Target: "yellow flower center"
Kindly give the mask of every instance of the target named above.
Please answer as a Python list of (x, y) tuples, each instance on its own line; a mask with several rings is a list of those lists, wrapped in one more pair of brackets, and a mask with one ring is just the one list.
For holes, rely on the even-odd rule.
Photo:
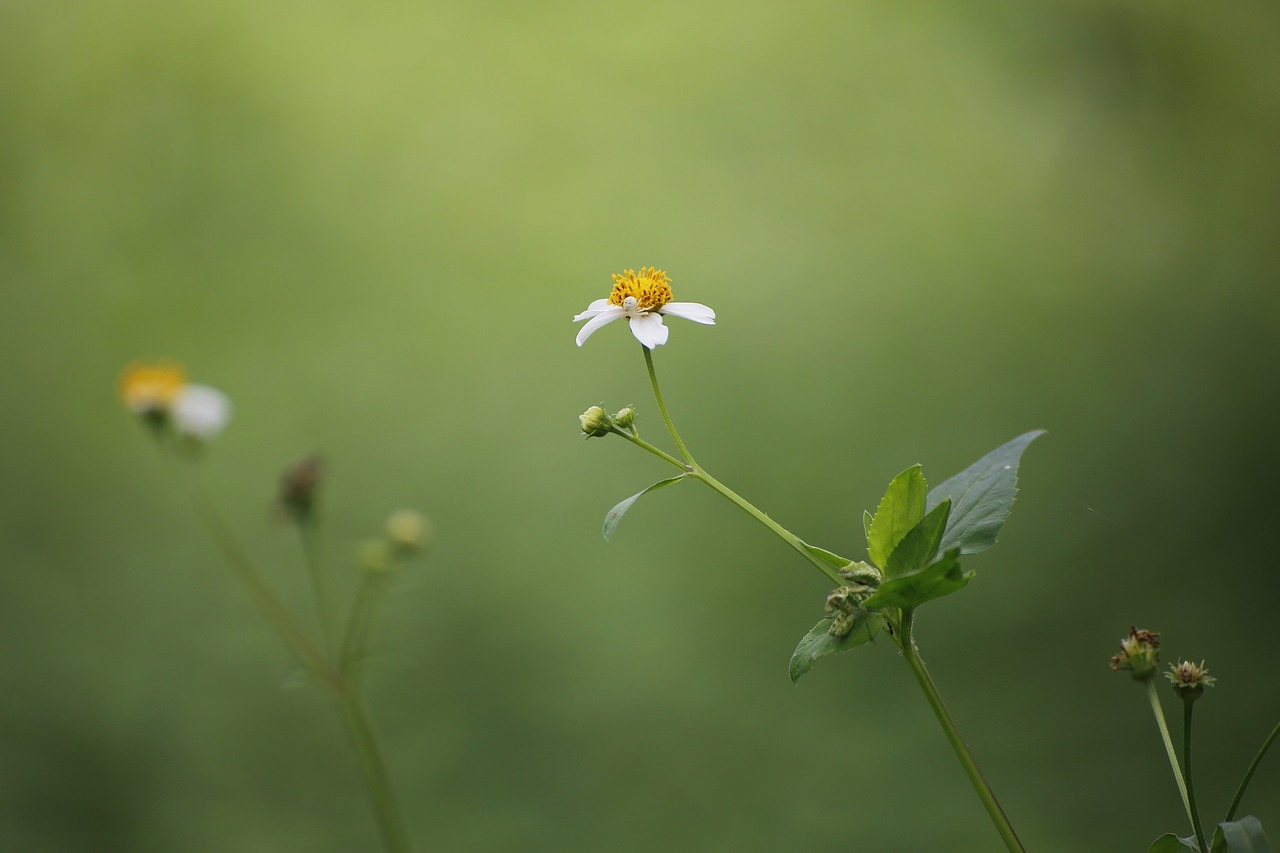
[(650, 311), (656, 310), (672, 300), (673, 296), (668, 277), (664, 271), (649, 267), (640, 269), (638, 273), (633, 270), (626, 270), (621, 274), (612, 275), (614, 285), (608, 301), (612, 304), (621, 307), (628, 307), (625, 302), (629, 297), (635, 300), (634, 307)]
[(165, 363), (151, 365), (135, 362), (126, 368), (119, 381), (119, 392), (123, 402), (132, 411), (141, 413), (165, 410), (172, 404), (186, 383), (185, 372), (177, 365)]

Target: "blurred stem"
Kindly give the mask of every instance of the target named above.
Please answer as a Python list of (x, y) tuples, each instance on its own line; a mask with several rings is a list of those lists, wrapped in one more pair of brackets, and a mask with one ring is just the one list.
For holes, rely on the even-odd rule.
[(956, 755), (1008, 850), (1014, 853), (1025, 853), (1025, 849), (1018, 838), (1015, 831), (977, 765), (976, 761), (961, 737), (955, 724), (927, 670), (915, 644), (912, 634), (914, 612), (906, 609), (902, 615), (900, 626), (900, 645), (904, 657), (911, 668)]
[(1280, 733), (1280, 722), (1278, 722), (1264, 742), (1248, 768), (1237, 790), (1228, 811), (1224, 821), (1229, 822), (1233, 820), (1245, 792), (1251, 779), (1266, 753)]
[(1186, 785), (1169, 732), (1165, 717), (1155, 687), (1155, 677), (1148, 677), (1145, 682), (1148, 696), (1167, 754), (1174, 777), (1181, 796), (1186, 814), (1194, 829), (1196, 821), (1192, 811)]
[(362, 573), (362, 577), (343, 638), (339, 661), (339, 667), (344, 676), (354, 681), (359, 680), (355, 672), (357, 667), (367, 656), (368, 640), (380, 601), (386, 577), (384, 573), (366, 569)]
[(1184, 707), (1183, 756), (1187, 794), (1187, 803), (1190, 813), (1197, 844), (1202, 853), (1206, 852), (1206, 838), (1201, 825), (1194, 790), (1192, 763), (1192, 731), (1194, 699), (1184, 697), (1183, 702)]
[(258, 608), (294, 654), (314, 678), (337, 696), (343, 691), (342, 677), (322, 651), (316, 646), (297, 622), (288, 608), (267, 583), (263, 574), (248, 556), (205, 491), (197, 475), (192, 471), (189, 478), (190, 492), (196, 513), (240, 581), (245, 585)]
[(332, 586), (322, 564), (318, 540), (318, 531), (314, 518), (308, 516), (298, 519), (297, 527), (316, 602), (318, 620), (327, 651), (332, 655), (336, 649), (336, 634)]
[(353, 740), (382, 838), (388, 853), (411, 853), (412, 846), (407, 835), (370, 713), (359, 691), (354, 689), (343, 693), (340, 700), (343, 716)]

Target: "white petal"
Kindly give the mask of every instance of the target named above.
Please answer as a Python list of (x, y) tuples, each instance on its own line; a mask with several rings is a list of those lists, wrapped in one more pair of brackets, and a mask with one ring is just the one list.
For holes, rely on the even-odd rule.
[(637, 339), (646, 347), (651, 350), (667, 341), (669, 330), (664, 326), (661, 315), (655, 312), (631, 317), (629, 321), (632, 332)]
[(716, 315), (713, 309), (703, 304), (690, 302), (668, 302), (660, 309), (662, 313), (680, 317), (695, 322), (708, 325), (714, 325)]
[(610, 306), (609, 299), (597, 299), (592, 302), (584, 312), (574, 316), (573, 320), (576, 322), (593, 317), (597, 315)]
[(222, 392), (209, 386), (193, 384), (183, 386), (174, 402), (171, 411), (174, 427), (180, 434), (203, 441), (211, 440), (225, 428), (231, 417), (232, 407), (229, 398)]
[(594, 331), (611, 322), (623, 316), (623, 309), (616, 306), (609, 306), (613, 310), (605, 309), (594, 315), (579, 331), (576, 337), (576, 344), (580, 347)]

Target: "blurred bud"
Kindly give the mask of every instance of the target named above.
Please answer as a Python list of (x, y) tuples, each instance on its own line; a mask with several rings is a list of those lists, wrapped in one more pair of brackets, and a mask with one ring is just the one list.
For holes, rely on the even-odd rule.
[(1198, 665), (1190, 661), (1182, 661), (1175, 665), (1170, 665), (1170, 672), (1164, 674), (1171, 681), (1176, 692), (1185, 702), (1193, 702), (1204, 692), (1204, 688), (1213, 685), (1217, 679), (1208, 675), (1208, 671), (1203, 661)]
[(865, 584), (871, 586), (878, 586), (883, 578), (879, 569), (868, 563), (859, 561), (850, 564), (839, 570), (840, 577), (858, 584)]
[(1112, 657), (1110, 663), (1113, 671), (1129, 670), (1136, 681), (1147, 681), (1155, 674), (1158, 663), (1159, 633), (1153, 631), (1131, 628), (1129, 635), (1121, 641), (1121, 651)]
[(430, 522), (423, 514), (411, 509), (401, 509), (392, 513), (387, 520), (385, 527), (390, 544), (396, 549), (403, 552), (413, 552), (421, 550), (429, 544), (432, 532)]
[(186, 374), (180, 366), (166, 362), (152, 364), (133, 362), (127, 366), (121, 375), (118, 384), (118, 391), (122, 402), (130, 411), (140, 416), (156, 429), (163, 427), (168, 421), (170, 409), (186, 382)]
[(229, 397), (217, 389), (206, 385), (186, 384), (178, 391), (170, 410), (173, 426), (180, 436), (198, 443), (208, 442), (219, 435), (228, 424), (232, 414), (232, 407)]
[(581, 430), (589, 437), (601, 437), (608, 434), (612, 425), (612, 420), (599, 405), (588, 408), (580, 417)]
[(367, 571), (379, 573), (388, 571), (391, 567), (394, 554), (390, 543), (383, 539), (372, 539), (362, 544), (359, 551), (359, 560), (362, 568)]
[(633, 429), (636, 418), (636, 412), (634, 406), (627, 406), (620, 410), (612, 416), (612, 420), (617, 427), (629, 430)]
[(828, 595), (825, 606), (825, 614), (834, 620), (827, 632), (834, 637), (844, 637), (851, 631), (855, 623), (863, 602), (874, 592), (873, 587), (860, 583), (840, 586)]
[(317, 454), (312, 454), (286, 470), (281, 476), (278, 502), (283, 511), (295, 521), (304, 522), (310, 519), (314, 511), (318, 488), (323, 478), (323, 466), (321, 458)]

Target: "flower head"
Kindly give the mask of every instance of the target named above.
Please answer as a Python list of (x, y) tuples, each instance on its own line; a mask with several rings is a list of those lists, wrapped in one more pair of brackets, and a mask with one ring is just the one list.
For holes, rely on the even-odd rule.
[(1113, 670), (1129, 670), (1136, 681), (1147, 681), (1154, 675), (1158, 663), (1159, 633), (1143, 629), (1131, 628), (1130, 632), (1121, 642), (1121, 651), (1111, 658), (1110, 665)]
[(399, 509), (390, 515), (385, 525), (388, 541), (398, 550), (407, 553), (421, 550), (429, 543), (432, 531), (429, 520), (423, 514), (411, 509)]
[(584, 312), (574, 316), (574, 322), (587, 321), (577, 334), (576, 343), (580, 347), (590, 335), (603, 326), (619, 318), (626, 318), (635, 337), (650, 350), (666, 342), (669, 333), (662, 320), (663, 315), (676, 316), (706, 325), (714, 325), (715, 311), (700, 303), (674, 302), (669, 278), (665, 272), (652, 267), (642, 268), (638, 271), (628, 270), (612, 276), (614, 283), (609, 298), (594, 300)]
[(229, 421), (232, 413), (232, 408), (229, 398), (217, 389), (207, 385), (187, 384), (180, 389), (171, 406), (171, 415), (175, 430), (184, 437), (200, 442), (209, 441), (221, 433)]
[(119, 391), (123, 404), (137, 415), (162, 415), (168, 412), (186, 383), (186, 374), (180, 366), (170, 363), (149, 364), (141, 362), (134, 362), (126, 367), (119, 380)]
[(1184, 661), (1170, 665), (1170, 672), (1165, 673), (1166, 677), (1170, 680), (1179, 696), (1185, 700), (1193, 701), (1203, 693), (1205, 687), (1214, 685), (1216, 679), (1208, 674), (1208, 670), (1203, 661), (1198, 665), (1191, 661)]

